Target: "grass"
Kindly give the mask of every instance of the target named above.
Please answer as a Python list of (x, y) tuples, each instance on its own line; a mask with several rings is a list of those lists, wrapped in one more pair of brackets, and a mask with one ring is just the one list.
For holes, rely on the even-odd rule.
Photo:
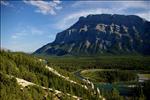
[(150, 78), (150, 74), (144, 74), (143, 73), (144, 77), (149, 78)]

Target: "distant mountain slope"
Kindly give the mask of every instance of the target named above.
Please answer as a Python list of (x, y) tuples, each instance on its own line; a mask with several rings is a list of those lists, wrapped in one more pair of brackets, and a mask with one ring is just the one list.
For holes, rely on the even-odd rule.
[(108, 53), (113, 54), (120, 54), (125, 53), (123, 54), (132, 53), (137, 53), (149, 55), (150, 53), (150, 22), (143, 19), (137, 16), (133, 15), (119, 15), (113, 14), (115, 15), (105, 14), (100, 14), (98, 15), (89, 15), (86, 17), (80, 17), (78, 21), (73, 25), (69, 28), (57, 34), (54, 42), (50, 43), (47, 44), (35, 51), (34, 54), (59, 55), (58, 56), (69, 54), (70, 55), (95, 55), (99, 54), (99, 55)]

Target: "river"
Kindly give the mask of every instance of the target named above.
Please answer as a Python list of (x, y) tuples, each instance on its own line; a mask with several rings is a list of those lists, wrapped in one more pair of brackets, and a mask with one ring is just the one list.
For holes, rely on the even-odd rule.
[[(136, 95), (135, 92), (136, 83), (134, 83), (126, 82), (128, 83), (124, 82), (120, 82), (113, 84), (115, 83), (104, 83), (100, 82), (98, 83), (94, 83), (95, 87), (99, 88), (101, 91), (110, 91), (114, 88), (115, 88), (119, 91), (120, 95), (125, 96), (134, 96)], [(117, 71), (115, 70), (119, 71), (119, 69), (89, 69), (87, 70), (81, 70), (74, 72), (74, 75), (80, 79), (81, 80), (85, 79), (86, 80), (87, 78), (82, 76), (81, 73), (81, 72), (96, 71)], [(140, 71), (134, 70), (125, 70), (128, 71), (132, 72), (137, 73), (138, 77), (139, 77), (137, 82), (140, 83), (142, 83), (147, 80), (150, 80), (149, 78), (142, 77), (144, 76), (140, 74), (142, 72), (146, 72), (141, 70)], [(139, 71), (140, 73), (138, 73)]]

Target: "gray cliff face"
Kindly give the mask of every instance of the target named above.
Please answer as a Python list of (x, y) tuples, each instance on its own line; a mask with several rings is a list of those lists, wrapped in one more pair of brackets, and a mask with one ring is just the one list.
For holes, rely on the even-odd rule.
[(108, 53), (115, 54), (127, 53), (131, 53), (150, 54), (150, 22), (147, 21), (137, 16), (133, 15), (127, 15), (129, 16), (121, 15), (99, 14), (101, 15), (89, 15), (86, 17), (80, 17), (78, 21), (73, 25), (69, 28), (57, 34), (56, 37), (55, 41), (46, 45), (34, 52), (36, 54), (60, 55), (70, 54), (73, 55), (92, 55)]

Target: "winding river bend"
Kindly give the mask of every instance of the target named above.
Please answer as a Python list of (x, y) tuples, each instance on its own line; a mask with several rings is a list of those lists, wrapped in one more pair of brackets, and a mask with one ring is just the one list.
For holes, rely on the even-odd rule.
[[(136, 83), (138, 83), (142, 84), (144, 81), (149, 80), (150, 80), (150, 78), (144, 77), (144, 75), (140, 73), (150, 73), (149, 71), (137, 70), (139, 71), (135, 70), (126, 70), (124, 71), (128, 71), (132, 73), (136, 73), (138, 77), (136, 80), (136, 82), (124, 82), (110, 83), (102, 82), (94, 83), (94, 85), (97, 89), (98, 88), (103, 91), (110, 91), (114, 88), (115, 88), (119, 91), (120, 95), (125, 96), (134, 96), (136, 95), (135, 92)], [(80, 74), (86, 72), (102, 71), (123, 71), (125, 70), (113, 69), (89, 69), (87, 70), (81, 70), (74, 72), (74, 75), (80, 79), (82, 80), (86, 80), (88, 79)]]

